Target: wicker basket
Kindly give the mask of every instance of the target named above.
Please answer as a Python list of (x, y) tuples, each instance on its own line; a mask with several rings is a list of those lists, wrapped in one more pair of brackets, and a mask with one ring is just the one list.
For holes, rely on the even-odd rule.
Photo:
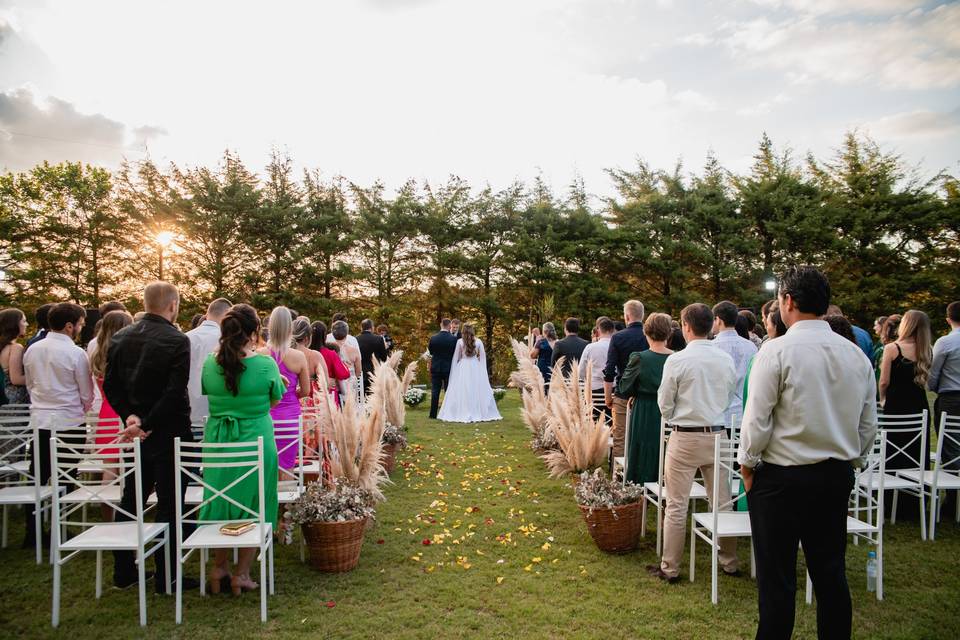
[(317, 571), (336, 573), (351, 571), (357, 566), (363, 541), (367, 518), (342, 522), (318, 522), (301, 525), (305, 543), (309, 553), (309, 565)]
[(635, 503), (609, 508), (591, 508), (578, 504), (591, 535), (600, 550), (611, 553), (627, 553), (637, 548), (641, 529), (641, 500)]
[(388, 475), (392, 473), (396, 464), (396, 457), (398, 449), (398, 444), (394, 443), (390, 444), (386, 444), (382, 445), (383, 459), (383, 465), (385, 470)]

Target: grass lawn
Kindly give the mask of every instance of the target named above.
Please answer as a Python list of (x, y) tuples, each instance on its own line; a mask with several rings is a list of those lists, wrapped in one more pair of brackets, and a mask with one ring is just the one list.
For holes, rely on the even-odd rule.
[[(753, 638), (757, 619), (756, 589), (752, 579), (720, 577), (720, 606), (710, 605), (709, 556), (700, 544), (696, 579), (668, 586), (647, 575), (643, 566), (656, 560), (652, 530), (635, 553), (616, 557), (598, 551), (587, 532), (567, 482), (547, 479), (544, 466), (527, 447), (527, 432), (520, 422), (517, 394), (512, 393), (500, 403), (505, 421), (477, 426), (429, 422), (425, 405), (408, 412), (411, 447), (402, 454), (374, 528), (368, 531), (358, 569), (346, 575), (320, 575), (299, 562), (297, 546), (277, 548), (277, 594), (269, 599), (269, 623), (259, 623), (258, 593), (201, 597), (196, 591), (185, 596), (183, 626), (174, 625), (174, 598), (149, 594), (147, 629), (137, 625), (136, 590), (108, 590), (95, 601), (93, 553), (65, 566), (61, 626), (56, 632), (50, 628), (50, 567), (34, 565), (33, 552), (12, 547), (0, 552), (0, 629), (3, 637), (125, 638), (146, 636), (167, 638), (316, 637), (349, 638)], [(936, 542), (921, 542), (917, 522), (898, 523), (885, 529), (885, 601), (879, 603), (865, 588), (866, 546), (848, 546), (848, 572), (854, 603), (854, 636), (860, 638), (960, 638), (960, 529), (950, 520), (938, 527)], [(799, 575), (796, 638), (815, 638), (815, 608), (802, 604), (803, 571)], [(20, 541), (22, 516), (12, 511), (11, 542)], [(744, 540), (738, 549), (744, 567), (749, 567), (749, 548)], [(109, 576), (113, 564), (108, 559), (104, 572)], [(187, 573), (198, 576), (196, 564)]]

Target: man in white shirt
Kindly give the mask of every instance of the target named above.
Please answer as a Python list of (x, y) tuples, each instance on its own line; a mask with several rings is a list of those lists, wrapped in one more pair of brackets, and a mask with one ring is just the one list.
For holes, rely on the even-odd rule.
[(217, 298), (208, 305), (205, 315), (205, 319), (194, 329), (186, 333), (190, 343), (190, 371), (188, 383), (188, 393), (190, 405), (191, 425), (201, 425), (209, 413), (209, 402), (206, 396), (202, 394), (201, 377), (204, 363), (208, 356), (218, 348), (221, 333), (220, 328), (220, 323), (227, 312), (232, 307), (232, 303), (224, 298)]
[[(75, 343), (85, 323), (85, 310), (81, 306), (71, 303), (59, 303), (51, 309), (48, 316), (49, 330), (44, 339), (37, 342), (23, 354), (23, 364), (27, 386), (31, 399), (31, 426), (38, 428), (39, 479), (42, 485), (49, 481), (51, 471), (49, 441), (53, 432), (67, 443), (82, 445), (86, 440), (85, 415), (93, 403), (93, 382), (86, 353)], [(34, 544), (39, 516), (27, 509), (25, 546)], [(31, 458), (30, 474), (37, 473)]]
[[(587, 344), (582, 353), (579, 363), (579, 379), (589, 385), (594, 409), (594, 420), (602, 415), (609, 418), (609, 412), (606, 405), (604, 383), (604, 369), (606, 365), (610, 340), (615, 331), (615, 325), (609, 317), (603, 316), (597, 319), (596, 324), (599, 334), (597, 341)], [(587, 365), (591, 365), (591, 379), (586, 381)]]
[(778, 296), (780, 314), (788, 329), (786, 334), (766, 343), (753, 362), (738, 455), (747, 496), (756, 561), (760, 619), (756, 638), (790, 638), (794, 626), (797, 552), (801, 542), (817, 599), (818, 637), (850, 638), (852, 607), (845, 573), (846, 523), (850, 493), (854, 484), (853, 466), (859, 466), (872, 447), (877, 428), (875, 373), (868, 359), (856, 344), (835, 333), (821, 317), (830, 303), (830, 287), (826, 277), (813, 267), (792, 267), (781, 277)]
[(729, 405), (724, 413), (724, 423), (728, 426), (733, 426), (733, 420), (739, 422), (742, 417), (742, 400), (744, 381), (749, 363), (758, 350), (756, 346), (751, 340), (741, 337), (736, 331), (735, 325), (739, 314), (738, 308), (733, 302), (723, 301), (714, 306), (712, 310), (715, 317), (713, 329), (715, 334), (714, 344), (729, 355), (733, 360), (737, 377), (734, 394)]
[[(668, 429), (672, 430), (664, 464), (664, 482), (667, 492), (664, 526), (663, 556), (659, 565), (648, 565), (648, 571), (654, 576), (671, 583), (679, 581), (679, 571), (686, 538), (685, 526), (690, 493), (696, 470), (700, 469), (704, 478), (708, 495), (713, 496), (714, 452), (715, 438), (725, 437), (724, 412), (733, 396), (736, 374), (732, 358), (708, 339), (714, 320), (712, 311), (704, 304), (697, 303), (686, 306), (681, 313), (681, 325), (687, 347), (666, 359), (658, 395), (658, 404)], [(730, 575), (739, 575), (735, 538), (723, 538), (720, 543), (719, 562), (724, 572)], [(729, 487), (722, 482), (717, 494), (722, 505), (730, 500)]]

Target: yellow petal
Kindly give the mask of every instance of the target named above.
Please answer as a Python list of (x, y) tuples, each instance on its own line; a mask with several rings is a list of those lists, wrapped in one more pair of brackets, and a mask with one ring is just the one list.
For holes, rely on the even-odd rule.
[(529, 564), (523, 568), (525, 569), (523, 570), (527, 571), (531, 571), (532, 569), (532, 564)]
[(502, 577), (497, 577), (496, 579), (496, 583), (499, 584), (500, 584), (503, 582), (504, 578)]

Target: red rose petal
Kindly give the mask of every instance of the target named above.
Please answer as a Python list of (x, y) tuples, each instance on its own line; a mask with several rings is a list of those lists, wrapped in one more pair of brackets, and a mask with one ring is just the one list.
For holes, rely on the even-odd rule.
[(335, 606), (335, 602), (332, 600), (325, 603), (327, 608), (332, 608)]

